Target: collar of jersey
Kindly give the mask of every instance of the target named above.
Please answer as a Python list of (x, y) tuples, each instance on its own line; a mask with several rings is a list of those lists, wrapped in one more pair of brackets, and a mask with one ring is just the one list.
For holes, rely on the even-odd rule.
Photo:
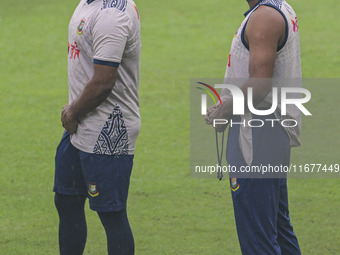
[(87, 4), (89, 4), (93, 2), (94, 1), (96, 0), (87, 0)]
[(246, 12), (244, 14), (245, 17), (259, 5), (263, 0), (259, 0), (256, 5)]

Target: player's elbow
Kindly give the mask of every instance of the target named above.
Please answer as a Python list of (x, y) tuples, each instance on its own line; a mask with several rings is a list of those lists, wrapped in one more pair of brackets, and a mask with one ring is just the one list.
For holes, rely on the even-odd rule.
[(114, 87), (114, 82), (111, 81), (97, 80), (92, 79), (90, 83), (91, 91), (90, 93), (93, 93), (93, 97), (94, 96), (99, 99), (102, 100), (106, 99), (110, 94), (112, 91)]
[(260, 102), (265, 98), (266, 98), (269, 93), (271, 92), (272, 88), (272, 79), (270, 78), (254, 78), (256, 79), (251, 79), (253, 91), (253, 95), (252, 96), (255, 102)]
[(113, 89), (115, 84), (115, 80), (107, 80), (105, 81), (101, 81), (99, 84), (99, 88), (102, 94), (107, 94), (111, 93), (111, 92)]

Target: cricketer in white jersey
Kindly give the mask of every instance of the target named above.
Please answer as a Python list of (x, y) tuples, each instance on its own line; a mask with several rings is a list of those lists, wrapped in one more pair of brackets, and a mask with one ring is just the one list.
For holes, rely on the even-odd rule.
[(71, 105), (83, 91), (87, 83), (91, 78), (94, 72), (93, 64), (98, 64), (119, 67), (116, 81), (114, 87), (105, 101), (96, 108), (79, 118), (78, 131), (71, 135), (71, 143), (80, 150), (90, 153), (113, 155), (133, 154), (140, 126), (139, 100), (138, 98), (140, 54), (141, 47), (139, 21), (134, 1), (94, 1), (88, 4), (86, 0), (82, 0), (75, 11), (69, 25), (69, 55), (68, 62), (69, 104)]
[[(297, 17), (292, 7), (285, 1), (268, 0), (270, 1), (262, 1), (252, 9), (245, 13), (245, 18), (234, 37), (231, 48), (225, 76), (225, 83), (232, 81), (235, 85), (242, 86), (245, 79), (249, 78), (249, 47), (246, 42), (244, 36), (244, 32), (247, 24), (250, 17), (257, 9), (260, 5), (272, 6), (280, 12), (285, 17), (286, 31), (286, 36), (277, 50), (273, 72), (272, 81), (272, 87), (280, 88), (283, 87), (302, 87), (301, 80), (302, 77), (301, 68), (299, 32)], [(276, 116), (276, 118), (282, 119), (295, 119), (297, 124), (295, 127), (283, 127), (290, 139), (290, 146), (295, 147), (300, 145), (299, 137), (301, 130), (301, 111), (294, 105), (287, 105), (287, 115), (283, 116)], [(239, 138), (241, 149), (248, 165), (251, 164), (253, 155), (252, 150), (252, 136), (251, 127), (247, 126), (240, 126), (240, 138)], [(272, 104), (272, 94), (270, 91), (267, 96), (258, 104), (256, 108), (261, 109), (269, 109)], [(221, 93), (222, 100), (227, 100), (231, 96), (229, 90), (223, 89)], [(247, 123), (252, 117), (250, 113), (241, 116), (241, 122), (245, 121)], [(279, 96), (278, 103), (277, 114), (281, 109), (281, 101)]]
[(136, 141), (141, 124), (138, 97), (141, 43), (140, 36), (140, 17), (135, 3), (131, 0), (81, 0), (74, 13), (69, 24), (68, 39), (68, 70), (69, 104), (65, 105), (62, 111), (61, 121), (65, 131), (57, 149), (55, 160), (55, 179), (54, 184), (55, 204), (59, 217), (59, 246), (61, 255), (78, 254), (83, 254), (86, 242), (87, 229), (84, 206), (88, 197), (91, 210), (96, 211), (106, 232), (108, 254), (134, 255), (134, 241), (127, 215), (126, 207)]
[[(269, 109), (272, 104), (272, 96), (271, 92), (273, 87), (294, 86), (301, 87), (301, 69), (299, 35), (299, 28), (296, 14), (290, 5), (284, 0), (247, 0), (250, 10), (245, 13), (245, 18), (233, 39), (225, 79), (226, 83), (238, 85), (245, 96), (249, 87), (253, 88), (253, 101), (255, 109)], [(291, 223), (289, 214), (286, 175), (281, 173), (273, 177), (267, 178), (250, 174), (244, 175), (230, 173), (230, 186), (233, 200), (235, 221), (242, 254), (247, 255), (300, 255), (301, 253), (298, 242)], [(226, 156), (228, 164), (240, 169), (246, 166), (260, 166), (264, 165), (279, 166), (290, 166), (290, 147), (300, 145), (299, 137), (301, 126), (301, 115), (298, 108), (293, 107), (287, 108), (287, 115), (282, 116), (276, 112), (267, 116), (261, 116), (250, 113), (243, 115), (233, 115), (233, 99), (229, 91), (223, 90), (222, 95), (223, 106), (210, 107), (206, 119), (207, 124), (212, 124), (214, 119), (225, 119), (232, 120), (238, 123), (246, 123), (251, 119), (259, 119), (263, 121), (267, 119), (278, 119), (272, 123), (266, 123), (260, 127), (253, 127), (241, 124), (230, 126), (229, 130)], [(290, 128), (281, 127), (280, 119), (294, 119), (298, 125)], [(215, 129), (220, 132), (225, 130), (226, 126), (221, 125)], [(293, 78), (297, 81), (290, 85)]]

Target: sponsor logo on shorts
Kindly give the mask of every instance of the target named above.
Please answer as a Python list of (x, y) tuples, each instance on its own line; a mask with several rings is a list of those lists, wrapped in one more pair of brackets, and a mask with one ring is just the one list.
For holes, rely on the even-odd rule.
[(235, 192), (239, 189), (240, 186), (237, 181), (237, 178), (232, 178), (231, 181), (230, 186), (231, 184), (231, 189), (234, 193)]
[(96, 183), (89, 183), (88, 186), (88, 192), (90, 196), (95, 197), (99, 195), (99, 192), (98, 192)]

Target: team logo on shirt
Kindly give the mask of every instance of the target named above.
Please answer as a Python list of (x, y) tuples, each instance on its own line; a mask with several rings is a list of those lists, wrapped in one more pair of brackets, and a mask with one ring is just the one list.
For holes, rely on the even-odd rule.
[(83, 33), (84, 23), (85, 25), (86, 20), (83, 18), (80, 23), (78, 27), (77, 28), (77, 33), (78, 35), (82, 35)]
[(98, 192), (96, 183), (89, 183), (88, 186), (88, 192), (90, 196), (95, 197), (99, 195), (99, 192)]
[(239, 189), (240, 186), (237, 181), (237, 178), (232, 178), (230, 182), (231, 188), (232, 191), (235, 192)]

